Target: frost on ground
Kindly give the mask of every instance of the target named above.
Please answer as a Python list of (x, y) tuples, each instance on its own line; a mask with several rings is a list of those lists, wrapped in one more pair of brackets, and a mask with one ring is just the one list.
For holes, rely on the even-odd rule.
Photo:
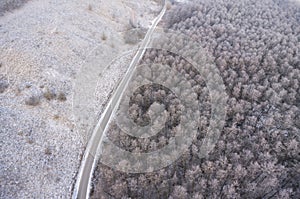
[[(101, 77), (97, 75), (103, 72), (106, 76), (110, 74), (105, 72), (112, 56), (117, 56), (135, 46), (127, 43), (123, 39), (125, 31), (136, 26), (147, 28), (159, 8), (159, 4), (153, 1), (141, 1), (137, 5), (130, 1), (100, 1), (93, 0), (85, 1), (81, 0), (69, 1), (32, 0), (14, 10), (4, 6), (8, 2), (12, 9), (19, 1), (0, 1), (0, 11), (0, 118), (0, 198), (67, 198), (71, 196), (72, 188), (79, 166), (84, 147), (88, 139), (88, 129), (90, 120), (84, 120), (85, 116), (94, 117), (103, 107), (102, 103), (100, 108), (97, 102), (104, 103), (108, 98), (106, 94), (111, 92), (115, 85), (126, 69), (126, 65), (113, 66), (114, 75), (118, 74), (117, 78), (106, 77), (106, 83), (112, 86), (107, 88), (104, 94), (100, 92), (84, 93), (81, 86), (93, 86), (96, 90), (97, 84), (101, 87)], [(77, 103), (81, 96), (87, 97), (86, 104)], [(74, 110), (78, 105), (82, 111), (78, 116)], [(95, 59), (97, 65), (89, 65)]]
[(32, 110), (24, 110), (7, 107), (0, 107), (0, 115), (1, 131), (0, 129), (1, 151), (0, 170), (1, 186), (0, 190), (1, 198), (57, 198), (70, 194), (70, 186), (76, 173), (78, 162), (78, 154), (80, 151), (81, 142), (71, 128), (66, 127), (59, 117), (57, 120), (54, 116), (48, 119), (39, 117), (39, 114), (32, 114)]

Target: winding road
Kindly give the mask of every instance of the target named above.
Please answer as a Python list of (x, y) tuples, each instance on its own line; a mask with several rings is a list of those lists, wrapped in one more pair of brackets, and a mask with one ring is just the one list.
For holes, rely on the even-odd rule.
[(134, 71), (138, 63), (144, 54), (147, 46), (148, 46), (152, 35), (155, 29), (159, 22), (162, 18), (166, 11), (166, 0), (162, 0), (163, 7), (158, 16), (153, 20), (152, 25), (147, 32), (138, 50), (130, 64), (128, 69), (124, 77), (118, 86), (116, 90), (107, 105), (96, 126), (86, 148), (84, 156), (78, 173), (78, 177), (75, 185), (72, 199), (83, 199), (89, 197), (90, 187), (93, 171), (97, 163), (97, 156), (99, 157), (97, 153), (98, 149), (101, 149), (102, 143), (110, 121), (116, 110), (127, 86), (132, 77)]

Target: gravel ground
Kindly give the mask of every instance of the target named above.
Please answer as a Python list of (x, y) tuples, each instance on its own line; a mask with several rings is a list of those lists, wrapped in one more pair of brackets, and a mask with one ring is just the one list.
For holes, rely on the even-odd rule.
[[(112, 57), (116, 57), (137, 45), (128, 44), (123, 40), (124, 34), (129, 28), (141, 26), (146, 28), (154, 17), (159, 7), (154, 1), (141, 1), (137, 4), (130, 0), (125, 2), (118, 0), (113, 2), (109, 1), (83, 0), (68, 1), (32, 0), (19, 8), (19, 1), (1, 1), (0, 6), (0, 127), (0, 198), (66, 198), (71, 196), (72, 188), (80, 162), (84, 147), (88, 139), (88, 132), (93, 116), (99, 114), (111, 91), (126, 69), (124, 65), (114, 65), (113, 78), (109, 78), (107, 66)], [(85, 93), (84, 86), (98, 88), (97, 92)], [(111, 86), (101, 88), (103, 82)], [(83, 96), (87, 97), (85, 103), (81, 104)], [(103, 73), (105, 78), (98, 77), (98, 73)], [(83, 120), (88, 115), (91, 119)], [(15, 6), (19, 9), (12, 10)]]

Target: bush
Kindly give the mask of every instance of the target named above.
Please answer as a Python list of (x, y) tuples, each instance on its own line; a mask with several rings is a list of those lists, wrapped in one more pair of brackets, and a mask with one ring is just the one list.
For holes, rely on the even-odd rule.
[(0, 81), (0, 93), (3, 93), (9, 86), (9, 84), (7, 80), (3, 78), (1, 78)]
[(32, 106), (36, 106), (40, 103), (40, 99), (41, 99), (39, 95), (33, 94), (32, 95), (26, 98), (25, 100), (25, 104), (28, 105)]
[(58, 100), (62, 101), (66, 101), (67, 99), (66, 94), (63, 92), (59, 92), (58, 96)]
[(101, 38), (103, 41), (107, 40), (107, 35), (104, 33), (103, 32)]
[(56, 93), (54, 89), (52, 88), (46, 88), (43, 93), (44, 98), (48, 99), (46, 100), (51, 100), (55, 98), (56, 97)]
[(125, 32), (124, 35), (124, 40), (126, 44), (135, 44), (141, 41), (142, 38), (144, 38), (146, 31), (145, 29), (141, 28), (137, 28), (135, 29), (131, 29)]

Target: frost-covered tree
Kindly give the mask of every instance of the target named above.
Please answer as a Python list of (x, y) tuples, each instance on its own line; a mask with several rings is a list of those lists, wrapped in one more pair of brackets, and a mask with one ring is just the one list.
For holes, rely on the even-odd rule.
[[(179, 31), (198, 42), (202, 47), (211, 53), (225, 85), (228, 96), (226, 122), (215, 148), (209, 155), (207, 159), (199, 159), (197, 155), (209, 124), (211, 110), (209, 92), (203, 78), (190, 64), (179, 55), (167, 51), (155, 49), (147, 50), (141, 63), (160, 63), (167, 64), (188, 80), (191, 87), (192, 99), (196, 98), (199, 102), (197, 108), (201, 113), (197, 136), (187, 152), (173, 164), (156, 172), (144, 174), (127, 174), (109, 169), (103, 165), (99, 164), (95, 176), (95, 195), (101, 195), (98, 189), (116, 198), (126, 197), (131, 198), (297, 198), (300, 194), (300, 155), (299, 151), (300, 111), (300, 8), (298, 4), (283, 0), (268, 0), (264, 1), (254, 0), (195, 0), (188, 4), (173, 5), (164, 20), (165, 27)], [(180, 106), (175, 95), (167, 89), (159, 86), (150, 85), (139, 89), (132, 96), (130, 102), (130, 114), (134, 120), (147, 121), (146, 113), (151, 104), (156, 103), (164, 104), (169, 114), (165, 128), (157, 135), (148, 139), (137, 139), (124, 134), (114, 125), (108, 136), (119, 146), (129, 151), (138, 150), (145, 152), (165, 146), (170, 138), (176, 134), (176, 126), (180, 120)], [(163, 70), (156, 69), (158, 77), (164, 77)], [(117, 190), (110, 187), (123, 187)], [(162, 47), (169, 45), (165, 43)]]

